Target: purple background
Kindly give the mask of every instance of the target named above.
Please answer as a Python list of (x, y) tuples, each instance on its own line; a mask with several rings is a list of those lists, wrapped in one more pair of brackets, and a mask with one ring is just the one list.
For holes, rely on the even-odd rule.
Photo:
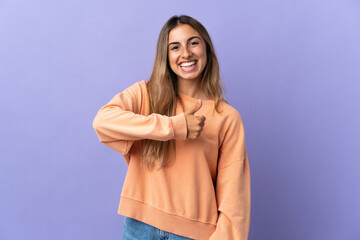
[(116, 213), (126, 169), (122, 156), (99, 142), (92, 126), (92, 121), (98, 109), (116, 94), (137, 81), (148, 78), (152, 68), (157, 38), (161, 28), (167, 19), (176, 14), (187, 14), (196, 18), (205, 25), (213, 39), (220, 63), (228, 101), (242, 114), (246, 132), (246, 140), (251, 170), (252, 202), (250, 240), (320, 240), (360, 240), (360, 2), (355, 0), (305, 0), (301, 1), (263, 0), (230, 2), (210, 1), (84, 1), (65, 0), (59, 1), (35, 0), (31, 1), (3, 0), (0, 4), (0, 132), (0, 240), (31, 239), (38, 240), (121, 239), (123, 218)]

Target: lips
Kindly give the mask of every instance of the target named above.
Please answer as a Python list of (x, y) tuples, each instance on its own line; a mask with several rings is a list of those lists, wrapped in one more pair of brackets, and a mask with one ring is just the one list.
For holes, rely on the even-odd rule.
[(197, 64), (197, 60), (195, 60), (193, 61), (183, 62), (180, 64), (179, 65), (182, 70), (186, 72), (187, 72), (191, 71), (195, 69)]

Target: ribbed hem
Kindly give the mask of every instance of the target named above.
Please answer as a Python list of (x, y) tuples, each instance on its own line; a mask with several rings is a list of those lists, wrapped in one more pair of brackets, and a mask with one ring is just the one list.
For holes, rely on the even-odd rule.
[(178, 139), (185, 140), (187, 136), (187, 128), (185, 115), (186, 114), (182, 113), (175, 116), (170, 117), (172, 125), (174, 132), (174, 139)]
[(120, 202), (118, 210), (118, 214), (133, 218), (146, 223), (160, 229), (164, 231), (170, 232), (178, 235), (183, 236), (194, 239), (204, 240), (208, 240), (217, 227), (214, 225), (205, 223), (188, 219), (180, 216), (165, 212), (150, 206), (145, 203), (138, 201), (122, 196)]

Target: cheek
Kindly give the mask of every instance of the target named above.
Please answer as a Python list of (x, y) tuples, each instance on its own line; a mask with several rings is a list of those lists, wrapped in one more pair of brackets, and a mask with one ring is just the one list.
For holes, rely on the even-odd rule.
[(206, 49), (205, 48), (201, 50), (201, 58), (202, 58), (205, 65), (206, 65), (207, 61), (207, 56)]
[(202, 72), (205, 68), (207, 64), (207, 54), (205, 49), (202, 53), (202, 57), (201, 55), (203, 62), (202, 60), (203, 63), (201, 67), (201, 70)]
[(205, 60), (206, 60), (207, 56), (206, 51), (206, 49), (207, 48), (203, 47), (198, 49), (198, 53), (197, 53), (199, 57), (200, 57)]
[(171, 67), (175, 65), (173, 64), (176, 64), (176, 58), (172, 55), (174, 54), (169, 54), (168, 57), (169, 63)]

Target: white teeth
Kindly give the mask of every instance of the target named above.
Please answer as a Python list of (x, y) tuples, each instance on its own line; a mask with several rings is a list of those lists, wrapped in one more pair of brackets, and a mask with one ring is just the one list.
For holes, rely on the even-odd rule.
[(197, 61), (194, 61), (190, 62), (186, 62), (181, 64), (181, 67), (187, 67), (195, 64), (196, 62)]

